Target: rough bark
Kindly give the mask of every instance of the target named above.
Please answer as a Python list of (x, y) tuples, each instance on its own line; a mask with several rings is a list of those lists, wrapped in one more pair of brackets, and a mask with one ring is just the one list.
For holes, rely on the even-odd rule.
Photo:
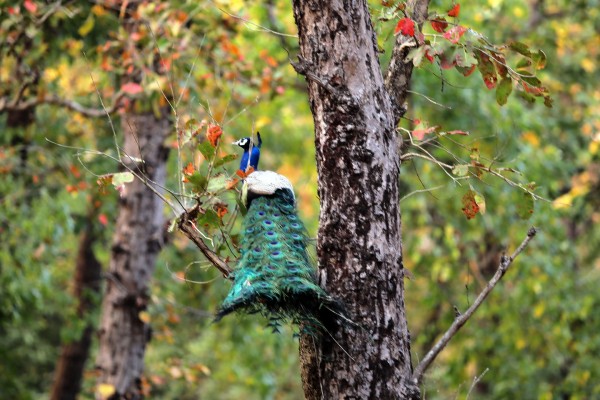
[[(87, 324), (80, 338), (63, 346), (56, 369), (50, 400), (75, 400), (80, 390), (85, 364), (89, 354), (94, 328), (91, 324)], [(94, 296), (100, 292), (101, 265), (95, 256), (92, 247), (95, 240), (93, 229), (93, 225), (90, 220), (86, 226), (80, 238), (74, 278), (74, 296), (78, 300), (77, 317), (82, 318), (88, 318), (95, 305)]]
[(302, 338), (301, 349), (303, 385), (307, 399), (396, 399), (419, 398), (419, 390), (409, 381), (411, 374), (410, 339), (405, 315), (400, 222), (398, 199), (399, 150), (394, 107), (385, 87), (378, 58), (376, 39), (366, 1), (333, 0), (329, 1), (294, 0), (294, 14), (299, 31), (300, 57), (295, 70), (307, 76), (310, 105), (314, 117), (319, 178), (318, 191), (321, 202), (320, 224), (317, 245), (320, 283), (345, 303), (352, 318), (361, 328), (343, 328), (318, 342), (310, 338)]
[[(143, 398), (141, 387), (145, 347), (151, 336), (150, 326), (140, 319), (140, 313), (146, 309), (149, 299), (149, 283), (153, 273), (157, 256), (163, 244), (164, 227), (163, 206), (162, 200), (138, 180), (125, 185), (120, 197), (119, 214), (114, 235), (110, 265), (106, 281), (107, 286), (102, 306), (102, 317), (99, 331), (100, 345), (97, 361), (97, 366), (100, 372), (98, 383), (114, 386), (115, 392), (111, 399), (138, 399)], [(162, 187), (165, 181), (168, 150), (163, 144), (170, 131), (171, 125), (167, 118), (158, 119), (151, 113), (137, 115), (127, 114), (122, 119), (122, 128), (125, 134), (124, 153), (136, 158), (143, 159), (144, 163), (133, 162), (125, 154), (122, 161), (131, 168), (137, 170)]]

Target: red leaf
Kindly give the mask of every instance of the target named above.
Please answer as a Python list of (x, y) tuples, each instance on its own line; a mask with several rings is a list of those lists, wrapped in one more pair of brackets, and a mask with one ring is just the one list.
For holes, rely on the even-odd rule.
[(483, 77), (486, 86), (488, 89), (492, 89), (496, 87), (497, 79), (498, 78), (494, 75), (488, 75)]
[(480, 208), (475, 199), (475, 191), (469, 190), (462, 198), (463, 207), (462, 210), (467, 219), (473, 219), (480, 210)]
[[(229, 190), (236, 186), (239, 181), (239, 179), (238, 178), (234, 178), (229, 181), (228, 181), (226, 185), (226, 189)], [(237, 171), (242, 171), (240, 170), (239, 170)]]
[(432, 27), (435, 31), (440, 33), (444, 33), (448, 25), (448, 23), (442, 18), (439, 19), (430, 21)]
[(440, 67), (443, 69), (449, 69), (453, 68), (456, 64), (456, 61), (453, 54), (450, 54), (450, 57), (448, 57), (448, 54), (441, 54), (440, 57)]
[(524, 82), (522, 82), (523, 87), (526, 92), (529, 93), (533, 94), (534, 96), (538, 96), (542, 94), (544, 89), (539, 87), (531, 86)]
[(221, 218), (228, 213), (228, 210), (226, 205), (224, 204), (218, 204), (215, 206), (215, 210), (219, 218)]
[(474, 64), (470, 67), (471, 68), (462, 74), (466, 77), (467, 77), (471, 75), (474, 71), (476, 67), (476, 65)]
[(241, 169), (236, 171), (236, 175), (237, 175), (242, 179), (244, 179), (249, 175), (254, 172), (254, 168), (251, 166), (249, 166), (244, 173), (243, 169), (242, 171)]
[(394, 34), (397, 35), (398, 33), (402, 33), (402, 35), (409, 36), (414, 36), (415, 32), (415, 26), (414, 21), (413, 21), (409, 18), (402, 18), (398, 23), (395, 29)]
[(434, 59), (433, 55), (429, 54), (429, 50), (431, 49), (427, 49), (425, 53), (425, 57), (428, 59), (430, 63), (433, 63)]
[(458, 2), (457, 5), (456, 3), (452, 9), (448, 11), (448, 16), (453, 17), (458, 17), (460, 10), (460, 5)]
[(216, 147), (218, 140), (223, 133), (221, 127), (217, 125), (209, 125), (207, 131), (207, 138), (213, 147)]
[(439, 127), (437, 126), (432, 126), (432, 127), (420, 129), (416, 129), (412, 131), (412, 135), (418, 140), (422, 140), (425, 135), (435, 132), (435, 130)]
[(102, 225), (106, 226), (108, 223), (108, 219), (106, 215), (105, 214), (101, 214), (98, 216), (98, 220)]
[(121, 90), (125, 93), (131, 95), (135, 95), (142, 92), (143, 90), (142, 86), (140, 84), (132, 82), (128, 82), (128, 83), (122, 85)]
[(452, 28), (443, 35), (443, 37), (450, 41), (451, 43), (456, 44), (468, 29), (464, 27), (459, 25)]
[(445, 132), (450, 135), (469, 135), (469, 132), (464, 131), (460, 130), (452, 130), (452, 131)]
[(186, 167), (183, 168), (182, 172), (183, 174), (188, 176), (193, 174), (194, 172), (194, 167), (192, 162), (189, 162)]
[(34, 14), (37, 10), (37, 4), (30, 0), (25, 0), (24, 2), (24, 6), (30, 13)]

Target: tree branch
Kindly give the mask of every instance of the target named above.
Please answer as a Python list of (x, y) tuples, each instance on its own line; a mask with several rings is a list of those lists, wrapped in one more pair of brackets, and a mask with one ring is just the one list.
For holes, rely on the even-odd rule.
[(220, 257), (207, 246), (195, 225), (194, 221), (199, 212), (199, 205), (190, 210), (182, 213), (178, 226), (181, 231), (198, 247), (203, 254), (223, 275), (226, 279), (232, 279), (232, 270), (227, 263), (227, 262)]
[(108, 114), (114, 113), (117, 109), (121, 101), (126, 94), (120, 90), (113, 98), (112, 106), (105, 109), (103, 108), (88, 108), (72, 100), (64, 99), (58, 97), (54, 95), (49, 95), (42, 97), (32, 98), (26, 101), (15, 104), (6, 98), (0, 98), (0, 114), (8, 110), (15, 111), (23, 111), (42, 104), (49, 104), (61, 106), (73, 111), (77, 112), (85, 116), (95, 118), (100, 117), (104, 117)]
[(502, 278), (517, 256), (522, 252), (537, 233), (536, 229), (533, 227), (529, 229), (526, 237), (523, 241), (510, 257), (502, 256), (500, 263), (496, 272), (471, 306), (467, 309), (465, 313), (458, 316), (441, 338), (426, 355), (414, 370), (411, 380), (415, 385), (419, 384), (425, 372), (438, 355), (446, 346), (452, 338), (470, 318), (483, 302), (488, 295)]
[[(413, 62), (406, 63), (405, 60), (411, 48), (418, 45), (414, 38), (401, 35), (397, 35), (388, 70), (385, 79), (385, 87), (392, 101), (395, 121), (396, 126), (407, 110), (404, 104), (406, 100), (413, 68)], [(407, 7), (411, 14), (411, 18), (420, 26), (427, 20), (429, 0), (409, 0)]]

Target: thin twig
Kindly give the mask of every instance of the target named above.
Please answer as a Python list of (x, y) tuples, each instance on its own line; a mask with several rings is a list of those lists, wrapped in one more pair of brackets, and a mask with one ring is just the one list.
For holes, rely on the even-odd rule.
[(442, 350), (446, 347), (449, 342), (460, 329), (471, 317), (502, 278), (517, 256), (522, 252), (537, 233), (536, 229), (533, 227), (529, 229), (526, 237), (510, 257), (502, 256), (500, 263), (496, 272), (471, 306), (462, 314), (457, 317), (442, 337), (425, 356), (415, 369), (411, 380), (416, 386), (420, 383), (425, 372)]
[(489, 368), (486, 368), (479, 376), (475, 376), (475, 377), (473, 380), (473, 382), (466, 396), (466, 399), (464, 400), (468, 400), (470, 396), (471, 393), (475, 387), (480, 381), (483, 377), (489, 370)]
[(440, 106), (438, 107), (444, 108), (450, 110), (453, 108), (449, 106), (447, 106), (437, 102), (430, 97), (424, 94), (410, 90), (407, 90), (407, 93), (415, 94), (424, 98), (428, 101), (435, 105)]

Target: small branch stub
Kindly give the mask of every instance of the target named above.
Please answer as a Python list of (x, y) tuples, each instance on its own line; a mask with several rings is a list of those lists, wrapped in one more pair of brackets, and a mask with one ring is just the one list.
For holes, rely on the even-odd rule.
[(232, 270), (227, 263), (227, 262), (220, 257), (207, 246), (195, 225), (194, 221), (199, 212), (199, 205), (190, 210), (183, 212), (179, 218), (178, 228), (196, 245), (207, 259), (209, 261), (222, 273), (225, 278), (232, 279)]

